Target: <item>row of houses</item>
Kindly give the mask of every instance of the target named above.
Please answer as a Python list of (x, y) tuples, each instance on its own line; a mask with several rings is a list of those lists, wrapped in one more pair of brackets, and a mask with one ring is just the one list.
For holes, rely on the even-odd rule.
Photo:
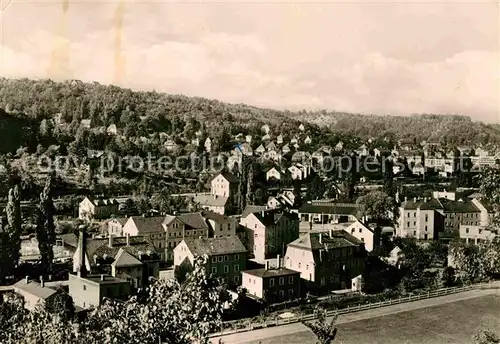
[(463, 226), (469, 228), (486, 228), (490, 223), (487, 205), (479, 199), (467, 197), (455, 198), (455, 193), (435, 192), (431, 198), (415, 198), (411, 200), (406, 199), (401, 205), (399, 209), (400, 214), (396, 228), (396, 235), (402, 237), (411, 237), (420, 240), (430, 240), (437, 239), (441, 233), (462, 233), (461, 228)]

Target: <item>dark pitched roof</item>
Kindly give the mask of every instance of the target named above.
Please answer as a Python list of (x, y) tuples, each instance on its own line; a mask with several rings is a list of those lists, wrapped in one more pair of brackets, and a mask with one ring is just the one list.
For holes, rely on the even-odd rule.
[[(287, 245), (290, 246), (297, 247), (307, 249), (313, 251), (321, 249), (325, 249), (345, 247), (349, 247), (358, 246), (362, 244), (362, 242), (344, 230), (332, 230), (332, 237), (325, 233), (324, 234), (316, 233), (308, 233), (301, 236), (301, 237), (290, 243)], [(321, 244), (320, 241), (320, 235), (321, 237)]]
[(419, 205), (419, 203), (418, 202), (410, 201), (404, 201), (406, 202), (402, 202), (401, 207), (406, 210), (417, 210)]
[(262, 211), (253, 213), (256, 218), (266, 227), (271, 226), (278, 222), (280, 218), (285, 214), (279, 211), (279, 209), (269, 209)]
[(109, 220), (112, 221), (116, 221), (121, 225), (123, 226), (128, 220), (129, 219), (125, 217), (122, 217), (118, 218), (113, 218)]
[[(147, 237), (141, 236), (129, 236), (129, 247), (126, 243), (126, 237), (112, 237), (112, 247), (109, 247), (109, 238), (86, 238), (86, 253), (91, 265), (95, 264), (93, 257), (95, 256), (101, 260), (105, 254), (107, 258), (115, 258), (121, 248), (130, 254), (139, 259), (139, 253), (147, 254), (148, 252), (157, 253), (154, 246)], [(78, 243), (78, 239), (76, 235), (72, 234), (68, 234), (60, 237), (64, 240), (65, 245), (72, 247), (76, 250)]]
[(201, 212), (202, 216), (207, 220), (212, 220), (218, 223), (229, 223), (231, 222), (231, 218), (227, 216), (217, 213), (210, 211), (206, 210)]
[(26, 279), (23, 279), (14, 284), (14, 287), (23, 290), (23, 291), (36, 296), (41, 299), (46, 299), (57, 293), (57, 291), (46, 286), (42, 287), (40, 283), (37, 282), (32, 280), (27, 283), (26, 284)]
[(318, 204), (306, 203), (301, 206), (298, 211), (300, 213), (328, 214), (349, 215), (356, 215), (358, 208), (356, 204), (340, 203), (337, 204), (333, 203)]
[(205, 238), (185, 238), (184, 241), (193, 255), (197, 255), (200, 256), (205, 254), (209, 256), (216, 255), (243, 253), (248, 252), (244, 246), (241, 242), (239, 238), (235, 236), (231, 236), (229, 237)]
[(221, 175), (227, 180), (231, 183), (238, 183), (239, 181), (237, 177), (231, 173), (226, 171), (224, 171), (212, 177), (211, 181), (217, 177), (217, 176)]
[(120, 248), (117, 254), (114, 258), (115, 259), (113, 263), (112, 262), (112, 266), (119, 267), (123, 267), (140, 266), (143, 264), (140, 260), (135, 257), (122, 248)]
[(243, 211), (241, 215), (242, 218), (244, 218), (253, 213), (264, 211), (269, 208), (266, 206), (248, 205), (247, 205)]
[(405, 210), (418, 210), (416, 209), (424, 210), (428, 210), (443, 209), (443, 205), (441, 204), (439, 200), (432, 198), (424, 202), (424, 201), (421, 200), (413, 201), (406, 201), (402, 203), (401, 207)]
[(425, 202), (421, 202), (419, 205), (419, 209), (424, 210), (428, 210), (443, 209), (443, 205), (442, 204), (439, 200), (432, 198), (431, 199)]
[(193, 197), (193, 201), (201, 205), (202, 206), (217, 206), (224, 207), (228, 201), (228, 197), (219, 196), (215, 196), (210, 194), (200, 194)]
[(200, 212), (196, 212), (194, 213), (182, 213), (178, 215), (177, 214), (177, 218), (185, 224), (188, 228), (185, 229), (203, 229), (208, 228), (208, 226), (205, 221)]
[(476, 213), (481, 211), (476, 205), (469, 201), (453, 201), (446, 199), (440, 199), (440, 201), (443, 205), (444, 209), (445, 212), (458, 213)]
[(138, 230), (139, 234), (145, 233), (156, 232), (162, 232), (163, 230), (162, 224), (166, 216), (153, 216), (149, 217), (145, 216), (131, 216), (131, 218), (135, 224)]
[(114, 205), (118, 205), (118, 201), (115, 199), (111, 199), (92, 197), (87, 197), (93, 204), (97, 206)]
[(262, 268), (261, 269), (247, 270), (241, 272), (245, 273), (261, 278), (276, 277), (301, 274), (300, 273), (300, 272), (292, 270), (285, 268), (272, 268), (268, 269)]

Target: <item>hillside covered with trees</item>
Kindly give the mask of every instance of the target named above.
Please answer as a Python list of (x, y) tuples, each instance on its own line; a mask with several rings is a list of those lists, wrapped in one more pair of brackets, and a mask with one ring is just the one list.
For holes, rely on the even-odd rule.
[(64, 122), (71, 125), (71, 130), (67, 135), (74, 138), (81, 119), (90, 119), (93, 127), (116, 125), (126, 137), (139, 137), (161, 132), (182, 134), (188, 140), (201, 128), (212, 137), (220, 137), (224, 128), (231, 134), (244, 133), (260, 134), (260, 127), (264, 124), (270, 125), (273, 134), (294, 132), (300, 122), (310, 123), (308, 130), (322, 137), (322, 144), (329, 144), (327, 136), (335, 136), (337, 140), (352, 136), (365, 140), (369, 138), (390, 138), (395, 141), (399, 139), (418, 141), (438, 141), (452, 145), (470, 144), (475, 145), (496, 145), (500, 143), (500, 125), (475, 122), (464, 116), (417, 115), (411, 116), (372, 116), (324, 111), (308, 112), (304, 111), (294, 112), (263, 109), (241, 104), (232, 104), (201, 98), (150, 92), (134, 91), (117, 87), (77, 81), (56, 82), (48, 80), (10, 79), (1, 78), (0, 83), (0, 107), (19, 118), (34, 120), (40, 123), (44, 119), (52, 118), (59, 112)]
[(292, 118), (328, 127), (332, 132), (353, 135), (364, 139), (382, 137), (388, 137), (396, 140), (401, 139), (419, 142), (430, 141), (456, 145), (466, 144), (487, 145), (491, 144), (496, 145), (500, 142), (500, 124), (487, 124), (480, 122), (474, 122), (470, 117), (453, 115), (439, 115), (429, 114), (405, 116), (388, 116), (365, 115), (337, 112), (318, 111), (320, 112), (301, 112), (292, 114)]

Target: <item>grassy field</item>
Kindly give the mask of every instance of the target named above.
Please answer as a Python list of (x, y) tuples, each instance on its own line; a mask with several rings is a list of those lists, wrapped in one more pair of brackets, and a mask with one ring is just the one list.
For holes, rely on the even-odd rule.
[[(494, 295), (489, 295), (427, 308), (419, 309), (365, 320), (342, 324), (338, 326), (338, 335), (334, 343), (343, 344), (441, 344), (447, 343), (454, 344), (471, 344), (473, 334), (477, 331), (484, 328), (495, 332), (500, 336), (500, 296)], [(260, 344), (315, 344), (315, 338), (309, 331), (262, 340)]]

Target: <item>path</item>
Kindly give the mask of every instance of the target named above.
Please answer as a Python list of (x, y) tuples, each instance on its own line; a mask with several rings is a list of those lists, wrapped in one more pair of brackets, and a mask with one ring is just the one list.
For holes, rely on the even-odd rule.
[[(399, 304), (347, 314), (340, 315), (336, 324), (340, 324), (393, 314), (418, 309), (445, 304), (492, 294), (500, 294), (500, 290), (496, 289), (486, 289), (482, 290), (475, 290), (433, 298), (420, 300), (406, 303)], [(302, 323), (294, 323), (292, 324), (267, 328), (251, 331), (238, 333), (220, 337), (215, 337), (211, 339), (211, 343), (217, 344), (220, 338), (224, 343), (233, 344), (238, 344), (254, 342), (265, 339), (307, 331), (307, 329)]]

